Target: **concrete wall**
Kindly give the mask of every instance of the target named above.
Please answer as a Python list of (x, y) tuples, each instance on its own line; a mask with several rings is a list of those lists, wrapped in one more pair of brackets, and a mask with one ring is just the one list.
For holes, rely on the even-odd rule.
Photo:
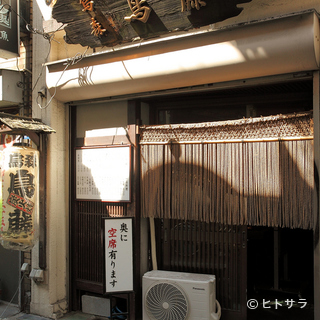
[[(57, 318), (67, 311), (68, 286), (69, 282), (68, 272), (69, 264), (69, 254), (68, 250), (69, 242), (68, 234), (69, 222), (69, 208), (68, 204), (69, 198), (69, 174), (68, 170), (69, 164), (68, 153), (69, 155), (68, 135), (69, 131), (68, 124), (68, 107), (54, 99), (50, 102), (50, 95), (48, 94), (46, 99), (41, 100), (37, 99), (38, 94), (45, 86), (45, 73), (42, 66), (49, 51), (49, 41), (40, 35), (33, 35), (33, 87), (35, 86), (32, 98), (32, 102), (33, 117), (42, 119), (43, 122), (49, 125), (57, 132), (48, 136), (47, 151), (47, 170), (46, 185), (47, 191), (46, 198), (47, 206), (46, 210), (47, 224), (47, 268), (44, 273), (44, 281), (39, 284), (32, 282), (30, 313), (53, 318)], [(42, 30), (42, 16), (35, 0), (33, 4), (34, 29)], [(39, 253), (37, 245), (32, 252), (32, 268), (39, 268)]]
[(320, 5), (319, 1), (315, 0), (291, 1), (293, 0), (253, 0), (250, 2), (239, 5), (237, 6), (244, 9), (241, 14), (236, 17), (225, 20), (214, 25), (217, 28), (252, 22), (261, 20), (270, 19), (300, 12), (303, 12), (310, 9), (313, 9), (320, 13)]
[(107, 128), (120, 127), (127, 127), (127, 101), (118, 101), (116, 102), (111, 102), (100, 104), (94, 104), (82, 105), (77, 107), (77, 137), (85, 137), (85, 131), (90, 130)]

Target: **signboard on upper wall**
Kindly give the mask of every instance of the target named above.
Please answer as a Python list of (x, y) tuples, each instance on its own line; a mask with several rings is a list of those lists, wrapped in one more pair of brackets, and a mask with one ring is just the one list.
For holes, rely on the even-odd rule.
[(51, 16), (59, 22), (67, 24), (64, 29), (66, 33), (65, 41), (70, 44), (80, 44), (83, 46), (97, 47), (112, 46), (122, 43), (131, 42), (138, 37), (141, 39), (148, 39), (173, 32), (189, 30), (193, 28), (198, 28), (219, 22), (240, 15), (246, 3), (250, 3), (253, 0), (163, 0), (159, 1), (121, 0), (102, 0), (98, 1), (80, 0), (55, 0)]
[(20, 48), (20, 32), (19, 21), (17, 13), (19, 12), (19, 0), (0, 0), (0, 58), (4, 58), (6, 59), (15, 57), (19, 56)]

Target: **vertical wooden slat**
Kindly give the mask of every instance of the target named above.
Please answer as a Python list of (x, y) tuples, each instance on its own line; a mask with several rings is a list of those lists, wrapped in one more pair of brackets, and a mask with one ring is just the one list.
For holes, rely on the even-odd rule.
[(40, 138), (40, 157), (39, 162), (40, 160), (39, 173), (39, 193), (40, 197), (39, 204), (39, 230), (40, 228), (39, 237), (39, 267), (44, 270), (47, 268), (47, 221), (46, 198), (47, 200), (46, 193), (46, 183), (47, 175), (46, 171), (47, 165), (46, 167), (47, 155), (47, 136), (41, 133)]
[(195, 232), (194, 226), (192, 222), (191, 221), (189, 229), (187, 227), (185, 239), (187, 241), (186, 252), (186, 260), (187, 262), (186, 267), (191, 270), (193, 269), (193, 260), (196, 260), (192, 258), (193, 252), (194, 243), (193, 243)]
[[(227, 310), (237, 314), (234, 319), (241, 318), (241, 314), (244, 307), (240, 302), (247, 286), (243, 287), (243, 271), (245, 265), (242, 257), (242, 250), (243, 240), (241, 227), (195, 221), (172, 220), (166, 219), (163, 224), (157, 223), (158, 226), (170, 224), (171, 233), (161, 253), (163, 264), (162, 266), (164, 270), (172, 270), (184, 272), (206, 273), (215, 275), (217, 280), (216, 285), (217, 298), (222, 305), (223, 310)], [(171, 259), (166, 258), (170, 253)]]
[(75, 265), (77, 269), (75, 282), (78, 284), (82, 282), (86, 283), (90, 282), (95, 283), (102, 288), (103, 286), (104, 273), (103, 250), (103, 243), (101, 239), (101, 230), (104, 217), (113, 216), (126, 216), (127, 212), (126, 208), (126, 204), (106, 204), (101, 202), (87, 201), (77, 201), (76, 224), (75, 235), (76, 233), (76, 246), (75, 250), (77, 251)]
[[(172, 171), (172, 160), (171, 158), (172, 154), (170, 151), (170, 145), (167, 145), (163, 147), (164, 153), (164, 172), (163, 177), (166, 182), (165, 185), (163, 181), (163, 187), (164, 197), (163, 202), (164, 200), (164, 204), (163, 206), (164, 212), (171, 212), (171, 196), (170, 198), (172, 187), (172, 175), (174, 174)], [(163, 217), (162, 214), (161, 217)]]

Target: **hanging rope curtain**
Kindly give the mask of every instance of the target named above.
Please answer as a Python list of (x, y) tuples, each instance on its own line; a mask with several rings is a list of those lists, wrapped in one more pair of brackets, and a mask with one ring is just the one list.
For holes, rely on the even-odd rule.
[(142, 216), (147, 217), (194, 220), (234, 225), (245, 225), (312, 229), (313, 225), (312, 205), (313, 187), (313, 122), (311, 113), (280, 116), (193, 125), (147, 126), (141, 128), (141, 178)]

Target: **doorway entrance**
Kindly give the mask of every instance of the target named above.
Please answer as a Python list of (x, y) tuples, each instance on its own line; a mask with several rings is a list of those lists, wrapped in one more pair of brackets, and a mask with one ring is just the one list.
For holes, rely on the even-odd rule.
[(20, 252), (16, 250), (12, 250), (4, 249), (0, 244), (0, 292), (1, 292), (0, 296), (0, 300), (13, 303), (14, 305), (18, 305), (19, 301), (19, 296), (20, 295), (16, 294), (19, 287), (20, 266), (19, 268), (20, 261), (19, 256)]
[(259, 319), (301, 319), (310, 320), (314, 319), (313, 310), (313, 232), (310, 230), (279, 228), (259, 227), (248, 227), (248, 262), (247, 266), (248, 270), (247, 275), (248, 286), (247, 297), (248, 301), (247, 308), (248, 320)]
[(162, 270), (194, 273), (201, 274), (211, 274), (216, 276), (216, 295), (222, 309), (222, 319), (242, 320), (246, 319), (246, 309), (245, 305), (246, 293), (246, 227), (242, 226), (234, 226), (215, 223), (209, 223), (197, 221), (172, 219), (155, 219), (156, 225), (156, 229), (158, 268)]

